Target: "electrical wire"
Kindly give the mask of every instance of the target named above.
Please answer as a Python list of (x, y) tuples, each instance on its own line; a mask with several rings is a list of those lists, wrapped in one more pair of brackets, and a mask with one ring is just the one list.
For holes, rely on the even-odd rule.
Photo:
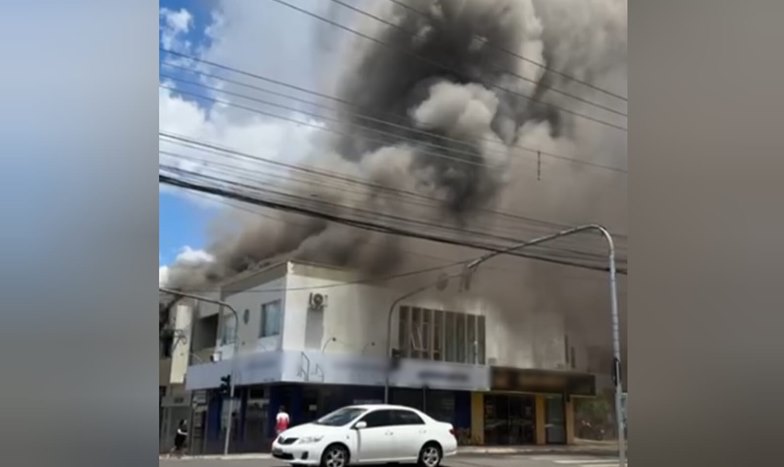
[[(329, 178), (381, 191), (419, 199), (432, 201), (443, 204), (445, 200), (410, 191), (379, 184), (348, 176), (338, 172), (316, 169), (312, 167), (292, 164), (265, 158), (241, 151), (211, 143), (199, 141), (184, 136), (166, 132), (159, 132), (159, 136), (196, 148), (210, 150), (217, 154), (223, 153), (296, 171), (311, 175)], [(566, 224), (543, 220), (490, 209), (481, 209), (482, 212), (505, 217), (511, 219), (534, 223), (543, 227), (563, 229), (568, 226)], [(625, 234), (613, 233), (614, 237), (625, 239)]]
[[(417, 232), (392, 226), (382, 225), (371, 221), (352, 219), (326, 212), (322, 212), (314, 209), (260, 198), (255, 198), (245, 194), (217, 187), (192, 182), (163, 174), (159, 174), (159, 182), (182, 188), (228, 198), (254, 205), (264, 206), (273, 209), (288, 211), (367, 230), (404, 236), (448, 244), (470, 247), (487, 251), (500, 252), (506, 249), (493, 245), (458, 240), (425, 233)], [(606, 266), (599, 266), (572, 261), (550, 258), (516, 251), (508, 254), (552, 263), (573, 266), (593, 270), (606, 271), (610, 269)], [(626, 268), (618, 268), (618, 274), (626, 274)]]
[[(321, 114), (305, 111), (301, 109), (253, 97), (166, 74), (160, 74), (166, 79), (204, 88), (217, 92), (298, 113), (359, 128), (385, 136), (389, 136), (396, 140), (403, 140), (412, 142), (418, 146), (427, 146), (453, 153), (476, 157), (476, 148), (474, 144), (412, 127), (395, 123), (358, 113), (350, 114), (363, 120), (445, 141), (466, 147), (466, 150), (458, 150), (451, 146), (429, 142), (363, 125), (355, 124), (349, 124), (335, 117), (327, 117)], [(517, 154), (509, 150), (516, 148), (523, 149), (538, 156), (543, 155), (576, 164), (627, 174), (626, 170), (613, 166), (561, 156), (554, 156), (550, 153), (540, 151), (514, 144), (508, 145), (502, 142), (486, 138), (479, 138), (479, 141), (492, 143), (502, 148), (491, 153), (506, 156)], [(285, 94), (213, 75), (202, 73), (207, 76), (281, 97), (333, 111), (339, 111), (334, 108)], [(213, 97), (183, 91), (178, 87), (169, 86), (161, 84), (162, 88), (205, 100), (258, 113), (245, 107), (229, 101), (218, 101)], [(318, 127), (326, 132), (331, 130)]]
[[(262, 75), (183, 53), (160, 47), (159, 51), (187, 60), (205, 64), (218, 69), (235, 73), (251, 78), (311, 95), (338, 103), (342, 105), (356, 109), (361, 109), (358, 105), (341, 98), (309, 89)], [(507, 144), (488, 138), (478, 138), (482, 141), (506, 147), (521, 149), (537, 157), (542, 156), (565, 161), (576, 164), (601, 168), (625, 174), (629, 172), (626, 169), (610, 166), (563, 155), (519, 144)], [(163, 61), (163, 65), (222, 80), (230, 83), (280, 95), (279, 93), (229, 79), (205, 72), (177, 65)], [(441, 140), (465, 144), (465, 142), (434, 133), (408, 126), (408, 128)], [(381, 114), (395, 120), (400, 120), (399, 116), (388, 113)], [(353, 115), (369, 116), (365, 114), (354, 112)], [(395, 124), (389, 120), (380, 120), (389, 124)], [(292, 99), (309, 102), (301, 99), (292, 97)]]
[[(392, 220), (396, 225), (411, 224), (416, 227), (422, 227), (445, 231), (444, 233), (455, 232), (462, 235), (468, 234), (480, 237), (486, 237), (490, 239), (516, 243), (519, 238), (511, 238), (491, 233), (463, 228), (458, 230), (450, 227), (421, 220), (408, 218), (378, 211), (371, 211), (322, 200), (305, 198), (301, 196), (237, 182), (233, 180), (229, 182), (209, 175), (200, 174), (192, 172), (189, 174), (221, 183), (229, 183), (238, 187), (262, 192), (268, 195), (276, 195), (294, 201), (304, 201), (310, 204), (315, 204), (322, 213), (332, 208), (332, 212), (343, 213), (349, 212), (363, 220), (376, 221), (382, 219)], [(599, 260), (603, 256), (585, 252), (562, 249), (567, 251), (567, 258), (581, 257), (585, 259)], [(188, 171), (168, 166), (161, 166), (165, 170), (181, 173), (188, 173)], [(547, 248), (550, 250), (554, 250), (552, 254), (559, 257), (558, 248)]]
[[(426, 227), (450, 231), (455, 229), (449, 228), (440, 224), (435, 224), (420, 220), (391, 215), (378, 210), (370, 211), (351, 207), (339, 204), (326, 202), (320, 207), (335, 208), (343, 212), (350, 211), (355, 214), (363, 215), (366, 219), (380, 219), (384, 218), (391, 219), (398, 223), (414, 223), (421, 227)], [(463, 228), (458, 231), (460, 233), (514, 242), (516, 238), (507, 237), (490, 232), (471, 230)], [(244, 188), (254, 189), (260, 191), (270, 194), (282, 196), (287, 196), (296, 199), (302, 199), (302, 197), (298, 196), (271, 190), (267, 187), (276, 185), (273, 183), (265, 183), (263, 188), (253, 186), (245, 184), (237, 184)], [(562, 248), (552, 247), (551, 250), (558, 251), (562, 250), (568, 254), (579, 256), (590, 259), (595, 259), (598, 255), (592, 252), (588, 252), (566, 248)], [(230, 175), (235, 179), (244, 179), (256, 182), (257, 180), (249, 178), (246, 174), (235, 173)], [(167, 170), (172, 170), (171, 167), (163, 166)], [(432, 204), (425, 207), (433, 208)], [(214, 177), (208, 177), (214, 180)], [(313, 182), (308, 184), (312, 186)], [(519, 230), (515, 233), (519, 234)]]
[[(523, 61), (541, 68), (568, 80), (576, 82), (597, 91), (607, 95), (624, 101), (628, 101), (628, 97), (624, 96), (575, 77), (553, 68), (538, 61), (526, 57), (521, 54), (491, 43), (485, 38), (473, 34), (471, 37), (486, 44), (490, 47), (502, 52), (506, 53)], [(426, 19), (430, 19), (428, 13), (422, 11), (399, 0), (387, 0), (387, 1), (419, 15)]]
[[(392, 138), (388, 140), (355, 135), (277, 115), (239, 105), (229, 101), (223, 101), (210, 97), (182, 90), (179, 88), (163, 85), (159, 87), (225, 105), (238, 108), (268, 116), (315, 128), (319, 130), (334, 133), (345, 137), (362, 138), (388, 147), (400, 142), (405, 142), (417, 147), (417, 152), (423, 154), (467, 164), (490, 168), (499, 168), (505, 166), (501, 164), (492, 165), (485, 163), (461, 158), (435, 151), (423, 150), (420, 146), (425, 146), (445, 149), (451, 153), (461, 154), (475, 158), (479, 158), (478, 154), (465, 151), (460, 151), (439, 145), (409, 138), (384, 131), (360, 125), (352, 124), (347, 125), (358, 128)], [(203, 85), (205, 88), (270, 106), (284, 109), (318, 118), (323, 120), (341, 123), (338, 119), (276, 103)], [(190, 84), (194, 82), (185, 81)]]
[[(416, 31), (410, 31), (396, 24), (382, 18), (367, 11), (349, 4), (341, 0), (329, 0), (334, 3), (342, 6), (361, 15), (372, 19), (406, 34), (410, 34), (410, 39), (414, 38)], [(623, 117), (628, 117), (627, 113), (594, 102), (553, 87), (544, 86), (539, 89), (545, 90), (549, 90), (567, 97), (603, 110)], [(510, 70), (505, 70), (490, 68), (489, 71), (494, 72), (501, 72), (538, 86), (541, 84), (537, 81)], [(481, 41), (491, 47), (493, 46), (486, 38)], [(471, 37), (477, 37), (475, 34)], [(539, 101), (530, 98), (530, 100)]]
[[(346, 281), (330, 284), (318, 286), (296, 287), (285, 287), (262, 289), (253, 289), (243, 290), (242, 293), (264, 293), (281, 292), (298, 291), (321, 290), (360, 284), (369, 284), (377, 282), (384, 282), (396, 279), (443, 270), (468, 263), (471, 260), (463, 260), (444, 265), (412, 270), (406, 272), (376, 277), (371, 277), (350, 281)], [(203, 291), (211, 291), (216, 288), (204, 288)], [(200, 290), (189, 288), (188, 291), (196, 292)], [(226, 282), (231, 282), (234, 278), (229, 278)], [(296, 258), (291, 260), (297, 262)], [(310, 263), (305, 260), (304, 263)]]
[[(532, 220), (536, 223), (536, 230), (544, 229), (545, 225), (547, 227), (546, 231), (550, 231), (556, 227), (561, 228), (559, 224), (554, 224), (525, 217), (517, 216), (497, 211), (479, 209), (477, 213), (490, 215), (528, 222)], [(305, 184), (305, 188), (311, 188), (315, 185), (321, 185), (333, 187), (343, 192), (345, 191), (363, 195), (362, 199), (354, 201), (361, 202), (366, 201), (368, 193), (347, 189), (345, 185), (336, 186), (334, 185), (329, 185), (322, 180), (317, 179), (294, 179), (300, 183)], [(431, 209), (441, 209), (440, 204), (419, 203), (406, 199), (394, 198), (391, 200), (413, 204)], [(510, 227), (515, 235), (515, 239), (519, 237), (520, 230), (530, 227), (515, 225)], [(233, 173), (234, 178), (247, 178), (247, 169), (243, 167), (239, 172)], [(195, 160), (203, 164), (213, 164), (213, 161), (203, 159), (199, 159), (187, 156), (182, 157), (188, 160)], [(215, 163), (216, 166), (222, 166), (231, 170), (234, 168), (226, 164)], [(264, 186), (275, 185), (275, 179), (266, 182)], [(162, 151), (163, 154), (179, 157), (179, 154), (173, 154), (166, 151)], [(475, 220), (475, 224), (482, 224), (481, 217)], [(276, 176), (278, 181), (284, 177), (291, 178), (286, 175)], [(429, 198), (437, 203), (441, 203), (444, 201), (433, 198)], [(509, 239), (501, 236), (495, 235), (496, 237), (504, 239)], [(260, 181), (254, 177), (253, 182)], [(268, 174), (261, 173), (262, 177)], [(339, 208), (346, 209), (345, 205)], [(425, 197), (418, 197), (424, 199), (429, 199)], [(489, 235), (483, 232), (481, 234)], [(378, 214), (377, 210), (374, 214)], [(374, 194), (374, 197), (378, 196)], [(368, 213), (368, 211), (363, 212)]]
[[(290, 219), (285, 219), (253, 209), (243, 203), (237, 202), (232, 202), (226, 199), (209, 195), (199, 192), (191, 191), (192, 196), (200, 197), (207, 201), (221, 204), (229, 208), (249, 213), (249, 214), (283, 224), (293, 228), (308, 228), (309, 226), (294, 221)], [(454, 265), (452, 258), (448, 258), (441, 256), (437, 256), (417, 250), (402, 248), (398, 246), (395, 248), (403, 254), (420, 258), (427, 258), (445, 263), (444, 268)], [(493, 265), (487, 265), (483, 264), (482, 269), (515, 273), (519, 272), (519, 269), (515, 269)], [(597, 280), (597, 278), (592, 276), (582, 277), (568, 276), (569, 281)], [(382, 243), (372, 239), (363, 240), (363, 243), (382, 245)], [(476, 256), (472, 256), (464, 260), (460, 260), (459, 264), (465, 264), (476, 259)], [(366, 280), (374, 280), (371, 277)]]
[[(424, 57), (409, 50), (383, 41), (327, 18), (282, 0), (268, 0), (302, 13), (330, 25), (375, 43), (381, 46), (418, 59), (424, 63), (427, 63), (442, 70), (453, 74), (464, 79), (469, 79), (465, 74), (431, 59)], [(545, 103), (519, 92), (514, 91), (497, 84), (473, 80), (482, 84), (487, 87), (492, 87), (517, 96), (532, 102), (558, 109), (566, 113), (610, 127), (624, 132), (628, 132), (628, 128), (603, 120), (551, 103)]]
[[(483, 230), (475, 233), (492, 238), (510, 239), (506, 233), (515, 235), (515, 239), (520, 237), (521, 233), (530, 230), (534, 236), (553, 231), (547, 228), (544, 232), (540, 229), (532, 229), (524, 225), (509, 225), (507, 230), (501, 229), (501, 232)], [(562, 251), (566, 254), (576, 255), (589, 258), (594, 258), (603, 253), (588, 249), (575, 249), (587, 246), (575, 240), (568, 242), (559, 242), (548, 249), (555, 251)], [(283, 177), (264, 174), (259, 177), (248, 177), (249, 173), (253, 175), (250, 170), (244, 168), (236, 171), (229, 170), (222, 172), (235, 179), (247, 179), (261, 184), (265, 187), (278, 187), (275, 182)], [(311, 188), (315, 185), (323, 185), (321, 180), (296, 180), (305, 188)], [(198, 162), (209, 163), (214, 172), (214, 166), (232, 169), (231, 165), (211, 162), (202, 159)], [(413, 205), (438, 210), (438, 206), (412, 202)], [(482, 225), (487, 226), (488, 223), (484, 222), (479, 217), (472, 220), (475, 225)], [(161, 154), (180, 158), (181, 155), (161, 150)], [(367, 193), (354, 192), (364, 196), (359, 202), (366, 200)], [(346, 191), (343, 187), (335, 187), (341, 192)], [(183, 158), (189, 161), (196, 159), (185, 156)], [(286, 176), (286, 182), (291, 183), (291, 178)], [(459, 233), (466, 233), (465, 230), (458, 230)], [(622, 251), (621, 244), (617, 250)], [(375, 214), (380, 214), (377, 209)], [(619, 263), (624, 261), (620, 258)], [(433, 223), (428, 225), (432, 227)], [(451, 231), (456, 229), (447, 229)]]

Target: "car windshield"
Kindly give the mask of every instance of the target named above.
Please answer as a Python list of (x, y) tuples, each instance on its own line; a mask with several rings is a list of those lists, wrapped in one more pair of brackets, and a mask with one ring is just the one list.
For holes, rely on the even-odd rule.
[(346, 407), (331, 413), (317, 420), (314, 424), (329, 426), (342, 426), (347, 424), (366, 412), (365, 409), (354, 407)]

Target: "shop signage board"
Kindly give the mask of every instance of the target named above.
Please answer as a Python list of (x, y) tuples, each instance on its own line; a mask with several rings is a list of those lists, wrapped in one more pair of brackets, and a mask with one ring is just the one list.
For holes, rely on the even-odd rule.
[(536, 393), (570, 394), (576, 396), (596, 396), (596, 383), (595, 376), (587, 373), (555, 371), (532, 369), (521, 369), (493, 367), (491, 371), (491, 390)]
[[(264, 384), (274, 382), (296, 382), (316, 384), (338, 384), (372, 386), (384, 386), (389, 361), (383, 358), (348, 354), (288, 351), (254, 353), (241, 356), (236, 365), (235, 382), (239, 385)], [(397, 387), (428, 387), (433, 389), (482, 391), (489, 389), (489, 367), (480, 365), (470, 365), (421, 360), (404, 359), (397, 370), (390, 372), (390, 385)], [(220, 385), (220, 378), (231, 372), (231, 365), (229, 360), (190, 366), (185, 386), (189, 390), (216, 388)]]

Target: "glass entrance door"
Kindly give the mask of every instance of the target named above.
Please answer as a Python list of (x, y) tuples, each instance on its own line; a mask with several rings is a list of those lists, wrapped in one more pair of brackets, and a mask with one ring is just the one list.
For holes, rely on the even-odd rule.
[(535, 399), (531, 396), (512, 396), (510, 399), (510, 444), (535, 444)]
[(485, 398), (485, 444), (490, 445), (517, 445), (534, 443), (534, 425), (535, 421), (534, 408), (534, 400), (532, 396), (522, 395), (488, 394)]
[(507, 444), (509, 427), (508, 424), (508, 397), (503, 395), (494, 395), (486, 394), (484, 400), (484, 411), (485, 415), (484, 426), (485, 435), (484, 437), (486, 445), (500, 445)]

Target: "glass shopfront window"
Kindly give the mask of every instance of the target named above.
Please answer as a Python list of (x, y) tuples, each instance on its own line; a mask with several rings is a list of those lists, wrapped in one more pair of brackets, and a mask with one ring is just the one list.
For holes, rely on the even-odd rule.
[(545, 412), (546, 444), (566, 444), (565, 417), (565, 405), (563, 396), (547, 396), (545, 400)]

